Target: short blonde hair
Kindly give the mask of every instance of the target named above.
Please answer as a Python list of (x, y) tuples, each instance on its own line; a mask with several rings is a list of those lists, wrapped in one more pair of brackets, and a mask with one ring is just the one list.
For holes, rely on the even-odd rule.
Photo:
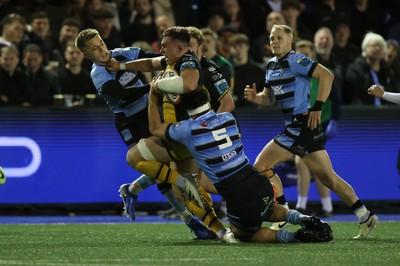
[(282, 25), (276, 24), (272, 26), (271, 33), (272, 31), (272, 30), (277, 29), (283, 30), (284, 32), (292, 38), (293, 38), (293, 32), (291, 28), (289, 26), (281, 24)]
[(87, 42), (94, 38), (96, 36), (100, 36), (99, 32), (95, 29), (90, 28), (83, 30), (78, 34), (78, 35), (75, 40), (75, 44), (77, 48), (78, 47), (81, 52), (85, 53), (86, 47)]

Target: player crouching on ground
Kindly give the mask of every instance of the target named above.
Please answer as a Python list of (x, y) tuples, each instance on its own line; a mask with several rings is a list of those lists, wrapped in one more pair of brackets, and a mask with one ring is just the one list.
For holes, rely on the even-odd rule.
[[(274, 204), (274, 193), (271, 183), (252, 167), (244, 152), (235, 118), (228, 112), (216, 114), (211, 108), (207, 92), (199, 87), (195, 91), (182, 95), (182, 101), (188, 112), (190, 118), (174, 124), (162, 123), (158, 109), (156, 92), (158, 83), (154, 82), (151, 88), (148, 113), (150, 130), (153, 135), (161, 138), (184, 144), (192, 154), (200, 168), (214, 185), (219, 193), (227, 202), (227, 212), (231, 230), (238, 239), (247, 242), (326, 242), (333, 239), (332, 231), (329, 225), (316, 217), (306, 216), (294, 210), (288, 210), (282, 206)], [(290, 223), (303, 226), (295, 232), (289, 232), (285, 230), (276, 231), (260, 226), (267, 220), (272, 222), (285, 220)], [(235, 237), (228, 231), (225, 237)]]

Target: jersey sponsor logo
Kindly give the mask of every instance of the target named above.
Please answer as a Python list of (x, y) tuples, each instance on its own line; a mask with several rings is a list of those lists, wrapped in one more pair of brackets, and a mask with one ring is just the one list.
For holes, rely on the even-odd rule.
[(300, 59), (296, 62), (303, 66), (306, 66), (310, 64), (311, 60), (308, 58), (305, 57)]
[(129, 82), (131, 82), (134, 78), (135, 80), (136, 75), (134, 73), (126, 71), (124, 71), (119, 78), (119, 80), (118, 80), (120, 84), (124, 87), (126, 87)]
[(213, 75), (212, 76), (213, 81), (214, 81), (222, 79), (222, 74), (221, 73), (217, 73)]
[(236, 151), (234, 150), (232, 151), (231, 151), (222, 155), (221, 157), (224, 162), (237, 155)]
[(281, 85), (277, 85), (279, 86), (271, 86), (271, 88), (274, 92), (274, 94), (278, 95), (283, 93), (282, 88), (283, 86)]
[(217, 71), (215, 70), (217, 69), (213, 66), (209, 67), (208, 66), (208, 71), (211, 72)]
[(193, 61), (186, 61), (182, 63), (180, 69), (181, 73), (183, 70), (190, 69), (198, 69), (198, 68), (195, 62)]
[(261, 216), (264, 216), (268, 211), (271, 207), (271, 204), (274, 202), (269, 198), (271, 197), (265, 197), (261, 199), (264, 201), (264, 202), (266, 206), (265, 209), (261, 212)]
[(220, 93), (225, 91), (229, 89), (229, 86), (226, 80), (224, 79), (222, 79), (218, 81), (214, 84), (216, 88), (217, 88)]

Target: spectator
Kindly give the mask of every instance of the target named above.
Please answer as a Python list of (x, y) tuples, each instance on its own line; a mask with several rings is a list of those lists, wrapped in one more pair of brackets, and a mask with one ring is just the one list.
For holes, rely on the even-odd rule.
[(42, 64), (43, 60), (43, 56), (39, 46), (35, 44), (30, 44), (24, 49), (23, 56), (23, 62), (25, 66), (27, 75), (30, 86), (30, 102), (34, 105), (38, 106), (43, 105), (52, 105), (54, 95), (61, 94), (61, 88), (59, 83), (58, 76), (53, 72), (45, 69)]
[(217, 47), (218, 53), (227, 59), (229, 59), (231, 55), (231, 52), (229, 42), (230, 37), (238, 32), (232, 26), (226, 25), (225, 24), (218, 32), (218, 43)]
[(65, 64), (64, 57), (64, 52), (67, 41), (68, 42), (75, 39), (78, 34), (80, 30), (81, 25), (77, 19), (71, 18), (67, 18), (62, 22), (62, 26), (59, 30), (59, 36), (58, 41), (55, 45), (55, 47), (51, 53), (50, 60), (49, 64), (52, 65), (52, 69), (54, 70), (63, 68)]
[(387, 43), (381, 35), (374, 33), (367, 33), (362, 43), (362, 56), (358, 57), (347, 69), (346, 76), (348, 86), (343, 92), (343, 98), (345, 103), (350, 104), (356, 104), (379, 105), (387, 102), (381, 102), (379, 98), (370, 97), (367, 92), (367, 89), (373, 85), (379, 85), (383, 87), (386, 92), (398, 92), (398, 88), (396, 86), (397, 82), (393, 72), (385, 63), (384, 60), (386, 55)]
[(240, 5), (239, 6), (238, 0), (223, 0), (223, 8), (225, 12), (226, 16), (226, 20), (225, 25), (229, 25), (231, 27), (237, 32), (248, 34), (248, 31), (246, 23), (244, 19), (244, 15)]
[(133, 20), (128, 26), (126, 30), (123, 34), (123, 40), (126, 46), (130, 46), (133, 42), (138, 41), (145, 41), (151, 44), (158, 39), (155, 22), (155, 16), (153, 10), (152, 3), (151, 5), (151, 0), (135, 0), (135, 9), (133, 12)]
[(341, 92), (343, 87), (344, 74), (340, 64), (339, 58), (332, 52), (334, 41), (332, 33), (330, 29), (326, 27), (321, 27), (323, 28), (318, 29), (314, 37), (314, 43), (316, 50), (318, 63), (319, 63), (329, 69), (335, 76), (334, 83), (338, 88)]
[(265, 31), (259, 38), (255, 39), (254, 44), (252, 48), (252, 54), (255, 61), (265, 67), (267, 62), (274, 56), (271, 50), (269, 37), (273, 25), (277, 24), (282, 25), (286, 23), (282, 13), (276, 11), (272, 11), (267, 15), (266, 20), (265, 27)]
[(33, 14), (31, 18), (31, 30), (28, 35), (31, 43), (37, 44), (41, 48), (43, 55), (43, 63), (47, 69), (51, 69), (53, 65), (49, 64), (52, 52), (55, 47), (55, 43), (51, 37), (50, 26), (50, 20), (47, 14), (42, 11), (40, 11)]
[(173, 25), (169, 17), (163, 15), (155, 18), (155, 23), (157, 35), (157, 40), (154, 41), (151, 45), (153, 51), (160, 52), (161, 46), (160, 48), (162, 37), (162, 35), (165, 30)]
[(218, 5), (214, 5), (208, 10), (207, 19), (207, 24), (206, 26), (210, 29), (215, 32), (217, 32), (225, 25), (227, 18), (226, 20), (226, 15), (222, 7)]
[[(351, 34), (351, 28), (349, 19), (342, 17), (338, 22), (335, 29), (334, 34), (334, 45), (332, 49), (332, 53), (336, 55), (339, 62), (342, 68), (343, 74), (344, 76), (346, 72), (348, 65), (352, 63), (357, 57), (361, 55), (361, 49), (349, 41)], [(343, 84), (343, 88), (345, 88), (347, 84)]]
[(250, 46), (248, 37), (244, 34), (238, 33), (232, 36), (229, 41), (231, 47), (232, 53), (231, 61), (234, 67), (235, 77), (233, 94), (234, 94), (235, 105), (238, 107), (247, 107), (256, 106), (252, 103), (251, 103), (244, 99), (244, 92), (243, 88), (255, 82), (257, 84), (257, 88), (262, 88), (264, 84), (264, 70), (254, 63), (254, 61), (250, 58), (249, 51)]
[(95, 98), (96, 90), (90, 77), (90, 74), (86, 70), (82, 68), (82, 63), (84, 59), (84, 54), (76, 47), (74, 42), (71, 41), (67, 43), (66, 49), (64, 54), (66, 63), (64, 68), (63, 68), (58, 71), (58, 75), (62, 89), (62, 94), (64, 94), (66, 98), (66, 104), (68, 107), (73, 106), (80, 106), (84, 105), (86, 99), (89, 104), (89, 101), (93, 101), (93, 98)]
[(203, 53), (207, 58), (211, 60), (219, 67), (221, 72), (228, 82), (230, 88), (234, 90), (234, 72), (232, 64), (225, 58), (221, 55), (217, 53), (218, 34), (207, 28), (201, 30), (203, 34), (204, 38), (203, 43)]
[(281, 7), (282, 9), (282, 14), (286, 22), (286, 25), (290, 26), (293, 30), (295, 41), (301, 39), (312, 40), (313, 38), (313, 32), (304, 25), (299, 19), (300, 16), (303, 10), (303, 6), (299, 0), (284, 0)]
[(107, 46), (112, 49), (123, 46), (122, 44), (121, 35), (119, 31), (115, 27), (113, 24), (115, 14), (109, 9), (104, 7), (95, 11), (92, 17), (92, 21), (94, 28), (96, 28), (100, 34), (101, 37)]
[(0, 91), (0, 105), (21, 105), (28, 106), (29, 90), (29, 85), (28, 80), (26, 75), (23, 71), (18, 68), (19, 60), (19, 52), (17, 48), (13, 46), (5, 46), (0, 49), (0, 84), (1, 82)]
[[(33, 14), (40, 11), (45, 12), (49, 16), (51, 28), (51, 35), (54, 40), (57, 40), (58, 34), (58, 30), (60, 27), (64, 18), (64, 12), (62, 8), (56, 6), (52, 3), (48, 3), (51, 1), (43, 0), (33, 0), (28, 2), (28, 4), (20, 7), (18, 13), (24, 17), (26, 21), (29, 21), (32, 15)], [(56, 2), (55, 0), (50, 2)]]
[(4, 18), (3, 19), (0, 24), (2, 27), (2, 34), (0, 37), (0, 48), (4, 46), (9, 46), (13, 45), (19, 49), (20, 52), (23, 47), (23, 40), (26, 23), (25, 19), (21, 16), (15, 13), (13, 13), (8, 15)]
[(388, 40), (387, 43), (388, 47), (387, 48), (387, 54), (385, 58), (385, 62), (394, 73), (394, 74), (397, 78), (397, 83), (396, 87), (400, 89), (400, 48), (399, 43), (395, 40)]

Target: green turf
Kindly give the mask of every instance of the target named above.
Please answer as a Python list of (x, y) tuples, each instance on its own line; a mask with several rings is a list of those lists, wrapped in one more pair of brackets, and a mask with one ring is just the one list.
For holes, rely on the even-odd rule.
[[(247, 265), (333, 265), (337, 266), (346, 265), (400, 265), (400, 223), (388, 222), (381, 222), (372, 234), (372, 238), (365, 240), (352, 240), (351, 237), (357, 233), (357, 225), (353, 223), (331, 223), (334, 234), (334, 240), (328, 243), (314, 244), (258, 244), (242, 243), (235, 245), (223, 244), (216, 241), (204, 241), (192, 240), (193, 234), (182, 224), (87, 224), (45, 225), (0, 225), (0, 265)], [(297, 228), (291, 225), (292, 230)]]

